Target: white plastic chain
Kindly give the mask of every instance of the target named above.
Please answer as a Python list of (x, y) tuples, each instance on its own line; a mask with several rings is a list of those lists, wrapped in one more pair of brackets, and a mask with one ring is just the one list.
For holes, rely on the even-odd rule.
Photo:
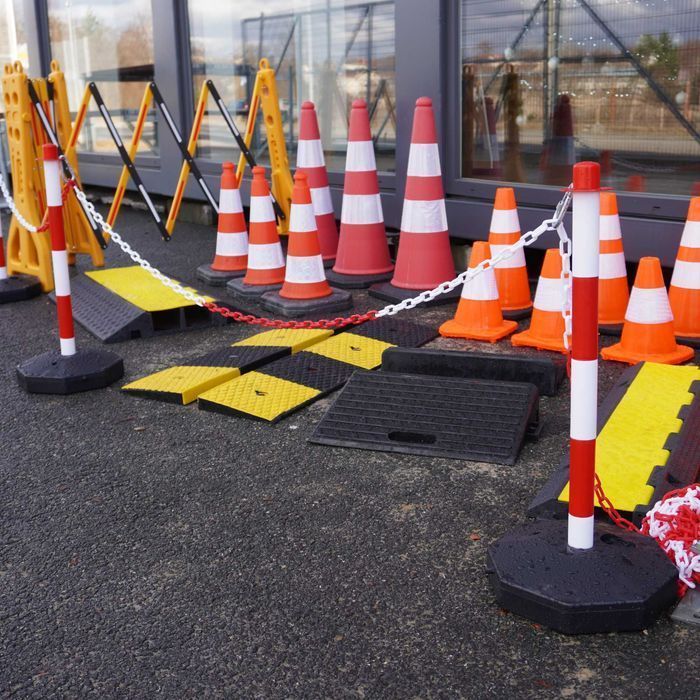
[[(561, 223), (571, 201), (571, 192), (567, 191), (556, 207), (554, 217), (544, 220), (537, 228), (522, 235), (519, 240), (490, 259), (483, 261), (473, 268), (465, 271), (452, 280), (439, 285), (434, 289), (425, 291), (410, 299), (406, 299), (399, 303), (388, 305), (375, 314), (376, 318), (393, 315), (401, 311), (411, 309), (440, 295), (448, 292), (472, 279), (485, 270), (510, 257), (519, 250), (535, 242), (547, 231), (557, 231), (560, 238), (560, 248), (564, 270), (570, 270), (570, 242)], [(78, 199), (97, 224), (121, 249), (124, 253), (161, 283), (197, 306), (204, 307), (207, 303), (207, 299), (168, 277), (155, 268), (125, 241), (104, 219), (84, 192), (73, 181), (72, 186)], [(562, 312), (568, 332), (570, 332), (571, 305), (568, 290), (570, 286), (570, 274), (564, 282), (564, 298), (562, 302)], [(19, 213), (0, 174), (0, 187), (10, 208), (21, 224), (31, 231), (36, 231), (36, 227), (28, 227)], [(566, 332), (564, 342), (568, 349), (568, 338)]]
[(10, 209), (22, 227), (32, 233), (36, 233), (38, 228), (27, 221), (19, 211), (15, 204), (14, 200), (10, 194), (4, 179), (0, 173), (0, 189)]

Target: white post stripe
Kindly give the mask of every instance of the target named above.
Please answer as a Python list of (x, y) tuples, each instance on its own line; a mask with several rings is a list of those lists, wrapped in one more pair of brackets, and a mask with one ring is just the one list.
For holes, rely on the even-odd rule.
[(349, 141), (347, 145), (346, 164), (346, 171), (357, 172), (364, 172), (376, 170), (376, 165), (373, 142), (371, 141)]
[(439, 152), (437, 144), (417, 144), (411, 143), (409, 151), (409, 158), (407, 170), (407, 176), (432, 177), (437, 176), (441, 176), (441, 170)]
[(330, 190), (328, 186), (316, 188), (310, 188), (310, 192), (313, 206), (314, 213), (317, 215), (323, 215), (335, 212), (334, 211)]
[(220, 193), (219, 204), (219, 213), (229, 213), (233, 214), (242, 212), (243, 210), (239, 189), (222, 189)]
[(322, 258), (320, 255), (314, 256), (292, 256), (288, 255), (285, 276), (285, 281), (293, 283), (315, 283), (324, 281), (326, 278)]
[(492, 213), (490, 228), (490, 233), (520, 233), (519, 217), (516, 209), (508, 210), (494, 209)]
[[(522, 247), (509, 257), (493, 266), (497, 269), (505, 269), (523, 267), (526, 265), (525, 257)], [(490, 246), (492, 257), (494, 257), (509, 246), (491, 243)]]
[(461, 294), (461, 298), (479, 301), (489, 301), (498, 300), (499, 296), (494, 272), (492, 268), (488, 268), (479, 275), (465, 282)]
[(625, 257), (623, 252), (616, 253), (600, 254), (599, 279), (613, 279), (627, 276), (625, 261)]
[(600, 215), (600, 240), (616, 240), (622, 237), (619, 217), (618, 215)]
[(344, 194), (343, 197), (341, 215), (341, 223), (354, 224), (370, 224), (383, 223), (383, 213), (380, 194), (362, 195), (356, 195)]
[(69, 274), (67, 250), (61, 251), (52, 251), (51, 255), (52, 257), (53, 274), (55, 287), (55, 292), (56, 296), (70, 296), (71, 292)]
[(562, 282), (560, 278), (553, 279), (551, 278), (540, 277), (537, 286), (534, 302), (534, 306), (537, 310), (561, 313), (563, 292), (562, 287)]
[(8, 277), (7, 270), (5, 266), (0, 266), (0, 280), (4, 280), (9, 278)]
[(404, 199), (401, 226), (401, 231), (416, 233), (428, 233), (443, 232), (448, 230), (445, 203), (444, 199), (432, 200), (412, 200)]
[(61, 207), (62, 203), (59, 166), (59, 161), (44, 161), (45, 182), (47, 202), (47, 206), (52, 207)]
[(299, 233), (316, 231), (317, 227), (314, 210), (312, 204), (292, 204), (290, 214), (289, 231)]
[(649, 289), (633, 287), (625, 315), (627, 321), (643, 324), (659, 324), (673, 321), (673, 316), (666, 291), (664, 287)]
[(315, 140), (303, 140), (299, 139), (297, 149), (297, 168), (308, 168), (325, 167), (324, 155), (321, 141), (317, 139)]
[(700, 290), (700, 262), (692, 262), (680, 260), (676, 260), (671, 281), (671, 286), (693, 290)]
[(680, 244), (682, 246), (692, 248), (700, 248), (700, 221), (686, 221), (683, 232)]
[(275, 217), (271, 198), (269, 196), (257, 196), (250, 196), (250, 223), (258, 223), (275, 222)]
[(216, 255), (225, 256), (243, 256), (247, 254), (248, 250), (248, 237), (246, 233), (218, 233), (216, 243)]
[(575, 549), (591, 549), (593, 546), (594, 532), (594, 516), (580, 517), (568, 514), (568, 546)]
[(62, 356), (71, 356), (76, 354), (76, 342), (74, 337), (65, 339), (63, 338), (59, 338), (60, 344), (60, 351)]
[(572, 212), (572, 229), (575, 233), (576, 239), (573, 243), (575, 253), (572, 257), (572, 270), (574, 277), (583, 278), (594, 278), (599, 276), (599, 235), (591, 232), (599, 228), (600, 216), (600, 194), (598, 190), (593, 192), (577, 192)]
[(570, 423), (570, 437), (579, 440), (595, 440), (597, 436), (597, 410), (598, 394), (597, 390), (598, 380), (598, 364), (597, 359), (588, 361), (571, 359), (571, 385), (576, 388), (571, 394)]
[(248, 268), (258, 270), (277, 269), (285, 266), (283, 253), (280, 243), (271, 243), (269, 244), (250, 244), (248, 251)]

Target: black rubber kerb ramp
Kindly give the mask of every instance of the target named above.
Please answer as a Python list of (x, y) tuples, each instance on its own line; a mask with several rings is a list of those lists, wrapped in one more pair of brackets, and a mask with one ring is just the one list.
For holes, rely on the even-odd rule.
[(196, 277), (211, 286), (225, 286), (229, 280), (246, 275), (246, 269), (236, 271), (223, 271), (213, 270), (210, 265), (202, 265), (196, 269)]
[(17, 378), (21, 387), (30, 393), (69, 394), (103, 388), (120, 379), (124, 373), (123, 360), (113, 352), (100, 349), (79, 349), (73, 356), (63, 356), (57, 351), (50, 351), (29, 359), (17, 367)]
[(516, 614), (565, 634), (602, 633), (643, 630), (648, 627), (677, 599), (677, 569), (653, 539), (640, 534), (622, 530), (609, 523), (595, 524), (594, 547), (590, 550), (567, 550), (567, 525), (561, 521), (536, 521), (506, 534), (488, 548), (487, 569), (498, 605)]
[[(421, 292), (426, 290), (405, 289), (397, 287), (389, 282), (372, 285), (369, 290), (370, 296), (392, 303), (397, 303), (418, 296)], [(461, 285), (447, 293), (439, 295), (429, 302), (424, 302), (422, 306), (437, 306), (450, 303), (458, 299), (461, 294)]]
[(331, 295), (316, 299), (297, 300), (282, 298), (278, 292), (269, 292), (263, 295), (260, 302), (261, 306), (269, 311), (277, 313), (287, 318), (294, 318), (299, 316), (324, 312), (347, 310), (352, 307), (352, 294), (344, 290), (332, 289)]
[(17, 275), (0, 280), (0, 304), (18, 301), (27, 300), (39, 295), (42, 291), (41, 286), (37, 278), (26, 275)]
[(226, 285), (227, 293), (233, 298), (239, 301), (248, 301), (257, 299), (267, 292), (281, 290), (282, 283), (270, 285), (251, 285), (244, 282), (242, 278), (237, 278), (229, 281)]
[(332, 270), (327, 270), (326, 275), (329, 282), (337, 287), (349, 289), (360, 289), (370, 287), (371, 285), (383, 282), (388, 282), (393, 276), (393, 270), (384, 273), (372, 274), (359, 274), (355, 275), (339, 273)]

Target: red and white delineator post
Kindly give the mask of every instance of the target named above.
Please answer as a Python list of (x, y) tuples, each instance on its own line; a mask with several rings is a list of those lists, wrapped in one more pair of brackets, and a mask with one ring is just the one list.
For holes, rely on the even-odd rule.
[(594, 532), (594, 481), (597, 428), (598, 348), (598, 319), (599, 233), (600, 211), (600, 165), (592, 162), (580, 162), (573, 167), (572, 214), (572, 320), (570, 446), (570, 485), (567, 545), (572, 549), (589, 549), (593, 546)]

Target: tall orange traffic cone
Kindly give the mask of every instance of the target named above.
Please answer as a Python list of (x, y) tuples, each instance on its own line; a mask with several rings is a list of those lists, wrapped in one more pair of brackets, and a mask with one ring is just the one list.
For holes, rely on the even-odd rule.
[(230, 279), (244, 275), (247, 267), (248, 239), (242, 205), (233, 163), (225, 162), (222, 167), (216, 247), (215, 257), (211, 265), (203, 265), (198, 268), (196, 273), (198, 278), (213, 286), (223, 286)]
[(328, 179), (323, 150), (314, 103), (306, 100), (301, 107), (299, 126), (299, 137), (297, 149), (297, 170), (307, 174), (318, 231), (319, 242), (323, 261), (326, 266), (332, 265), (335, 259), (338, 245), (338, 232)]
[(601, 356), (605, 359), (633, 364), (643, 361), (649, 361), (670, 364), (679, 364), (693, 358), (694, 352), (692, 348), (676, 344), (673, 325), (673, 316), (664, 284), (660, 262), (657, 257), (643, 257), (640, 261), (626, 313), (625, 320), (620, 342), (614, 345), (602, 349)]
[(511, 341), (513, 346), (526, 346), (563, 353), (567, 353), (563, 338), (565, 330), (565, 323), (562, 314), (563, 301), (562, 264), (561, 256), (558, 249), (548, 249), (546, 253), (536, 291), (530, 326), (527, 330), (512, 336)]
[[(440, 326), (439, 333), (444, 336), (495, 342), (515, 331), (518, 325), (516, 321), (504, 320), (501, 311), (497, 286), (493, 268), (487, 267), (476, 277), (465, 282), (455, 317)], [(473, 270), (478, 264), (492, 257), (488, 242), (479, 241), (474, 243), (468, 267)]]
[(251, 187), (249, 229), (248, 263), (245, 277), (231, 280), (227, 283), (227, 290), (232, 297), (239, 299), (254, 299), (266, 292), (280, 288), (284, 280), (285, 262), (278, 232), (268, 184), (265, 177), (265, 167), (254, 166)]
[(573, 166), (576, 161), (573, 122), (573, 116), (570, 95), (564, 94), (559, 96), (552, 113), (551, 124), (551, 135), (546, 146), (546, 161), (544, 181), (547, 184), (566, 186), (570, 181)]
[[(494, 266), (503, 316), (510, 319), (521, 319), (530, 315), (532, 304), (524, 251), (521, 249), (507, 259)], [(493, 255), (497, 254), (503, 249), (518, 241), (521, 235), (515, 197), (513, 189), (508, 187), (500, 187), (496, 191), (488, 241)]]
[(352, 105), (350, 120), (339, 241), (335, 265), (327, 274), (329, 280), (340, 287), (360, 288), (391, 279), (393, 269), (387, 241), (379, 189), (374, 150), (367, 107), (364, 100), (355, 100)]
[(674, 318), (674, 329), (676, 337), (683, 342), (695, 347), (700, 347), (700, 197), (693, 197), (691, 201), (676, 260), (669, 290), (669, 300)]
[(263, 307), (289, 317), (320, 311), (341, 310), (349, 308), (352, 304), (352, 298), (349, 292), (332, 288), (327, 282), (319, 243), (313, 206), (306, 173), (298, 171), (295, 174), (289, 225), (289, 239), (284, 282), (280, 291), (268, 291), (260, 298)]
[[(374, 285), (370, 288), (370, 295), (389, 301), (398, 301), (415, 296), (416, 291), (432, 289), (442, 283), (456, 277), (450, 245), (435, 124), (431, 98), (421, 97), (416, 101), (404, 199), (399, 244), (394, 275), (391, 282)], [(458, 296), (459, 292), (456, 288), (452, 293), (439, 295), (431, 304), (445, 304)]]
[(621, 333), (629, 297), (627, 274), (616, 196), (613, 192), (600, 192), (600, 237), (598, 311), (599, 330), (602, 334), (617, 335)]

